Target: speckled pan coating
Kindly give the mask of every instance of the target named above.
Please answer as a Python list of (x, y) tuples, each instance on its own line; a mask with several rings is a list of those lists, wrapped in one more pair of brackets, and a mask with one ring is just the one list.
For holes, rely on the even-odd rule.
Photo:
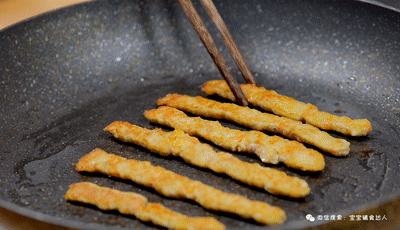
[[(354, 118), (367, 118), (372, 122), (373, 130), (368, 136), (359, 138), (343, 137), (351, 143), (351, 153), (343, 159), (326, 155), (326, 169), (319, 174), (309, 174), (291, 170), (283, 166), (275, 166), (291, 175), (296, 175), (307, 181), (311, 188), (311, 194), (303, 200), (295, 201), (269, 195), (208, 171), (190, 166), (181, 161), (151, 154), (142, 148), (116, 141), (103, 131), (103, 127), (116, 120), (124, 120), (148, 128), (160, 127), (149, 123), (143, 115), (144, 110), (156, 108), (156, 100), (170, 93), (202, 95), (201, 86), (205, 81), (220, 78), (217, 69), (176, 1), (143, 1), (118, 0), (114, 1), (97, 1), (60, 10), (0, 31), (0, 205), (33, 218), (65, 226), (98, 229), (150, 229), (155, 227), (112, 212), (101, 212), (90, 207), (66, 202), (62, 198), (71, 183), (86, 181), (113, 188), (137, 192), (176, 211), (193, 216), (213, 216), (226, 225), (228, 229), (252, 229), (263, 228), (254, 223), (235, 219), (235, 217), (207, 211), (193, 203), (158, 196), (154, 191), (124, 181), (77, 173), (72, 164), (94, 148), (101, 148), (125, 157), (145, 160), (226, 191), (245, 195), (250, 199), (259, 199), (284, 209), (288, 218), (282, 229), (294, 229), (326, 223), (322, 221), (311, 223), (304, 217), (309, 213), (315, 216), (332, 214), (345, 216), (351, 212), (383, 203), (400, 195), (399, 173), (400, 117), (400, 18), (399, 13), (363, 3), (352, 1), (273, 0), (229, 1), (215, 0), (215, 3), (260, 85), (305, 102), (316, 104), (321, 110)], [(226, 48), (198, 1), (193, 1), (237, 78), (240, 78)], [(371, 214), (386, 214), (389, 220), (399, 219), (388, 211), (377, 210)], [(243, 160), (260, 163), (257, 158), (238, 155)], [(245, 129), (226, 122), (229, 127)], [(360, 225), (376, 223), (364, 222)]]

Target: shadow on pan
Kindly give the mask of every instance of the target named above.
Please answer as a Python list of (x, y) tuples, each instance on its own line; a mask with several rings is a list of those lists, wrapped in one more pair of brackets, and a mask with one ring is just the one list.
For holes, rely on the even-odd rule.
[[(324, 226), (328, 228), (350, 227), (371, 228), (397, 225), (398, 214), (393, 211), (398, 204), (399, 177), (400, 99), (400, 46), (399, 42), (400, 20), (398, 13), (364, 3), (349, 1), (216, 1), (215, 3), (260, 85), (305, 102), (313, 103), (325, 111), (354, 118), (367, 118), (373, 123), (373, 130), (367, 137), (353, 138), (331, 133), (352, 142), (349, 157), (339, 158), (326, 155), (326, 170), (317, 174), (298, 173), (280, 165), (274, 167), (307, 180), (313, 190), (308, 197), (298, 200), (285, 199), (267, 194), (206, 170), (193, 167), (178, 159), (158, 156), (142, 148), (117, 142), (101, 129), (113, 121), (124, 120), (148, 128), (157, 128), (143, 117), (143, 111), (157, 107), (155, 101), (169, 93), (201, 95), (200, 87), (203, 82), (220, 77), (217, 69), (176, 1), (100, 1), (78, 5), (38, 17), (0, 32), (0, 90), (2, 94), (0, 113), (0, 192), (1, 205), (15, 212), (46, 222), (74, 228), (122, 229), (126, 228), (147, 229), (155, 227), (112, 212), (103, 212), (90, 207), (67, 202), (62, 198), (70, 184), (81, 181), (90, 181), (100, 185), (137, 192), (146, 196), (153, 202), (160, 202), (174, 210), (190, 215), (212, 215), (231, 229), (299, 229)], [(124, 181), (95, 175), (77, 173), (72, 164), (96, 147), (125, 157), (148, 161), (226, 191), (241, 194), (251, 199), (258, 199), (283, 208), (287, 212), (288, 220), (283, 226), (262, 226), (233, 216), (206, 211), (194, 203), (162, 197), (152, 190)], [(199, 4), (194, 2), (225, 57), (229, 57), (228, 51)], [(242, 160), (261, 163), (258, 159), (238, 154)], [(368, 215), (368, 220), (353, 218), (350, 213)], [(307, 213), (315, 217), (314, 223), (306, 219)], [(232, 68), (233, 74), (240, 80), (238, 69)], [(234, 61), (228, 58), (227, 63), (234, 68)], [(343, 220), (330, 222), (341, 215)], [(226, 123), (230, 127), (243, 128), (234, 125)]]

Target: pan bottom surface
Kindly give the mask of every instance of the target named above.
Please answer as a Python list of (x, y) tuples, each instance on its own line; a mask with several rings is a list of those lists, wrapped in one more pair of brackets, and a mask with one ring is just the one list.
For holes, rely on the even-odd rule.
[[(276, 91), (281, 94), (291, 96), (299, 100), (317, 105), (321, 110), (354, 118), (367, 118), (373, 123), (373, 131), (366, 137), (348, 137), (332, 132), (333, 136), (343, 138), (351, 142), (351, 153), (346, 157), (334, 157), (324, 153), (327, 167), (320, 173), (309, 173), (293, 170), (281, 165), (264, 165), (282, 170), (291, 175), (299, 176), (308, 182), (312, 190), (310, 195), (303, 199), (291, 199), (273, 196), (258, 189), (247, 186), (228, 178), (198, 167), (194, 167), (175, 157), (164, 157), (154, 154), (143, 148), (115, 140), (111, 135), (103, 131), (104, 127), (116, 120), (126, 121), (147, 128), (161, 128), (167, 130), (171, 129), (153, 124), (145, 119), (143, 112), (157, 107), (156, 100), (170, 93), (206, 96), (199, 89), (205, 81), (218, 78), (217, 74), (208, 76), (199, 73), (197, 77), (169, 77), (165, 79), (142, 79), (127, 87), (122, 86), (113, 86), (111, 91), (88, 101), (60, 116), (50, 117), (51, 122), (33, 132), (23, 134), (18, 145), (12, 147), (26, 152), (19, 157), (18, 162), (13, 162), (13, 180), (8, 179), (8, 188), (3, 188), (2, 199), (14, 203), (21, 209), (25, 209), (55, 217), (50, 221), (64, 220), (62, 224), (74, 227), (78, 225), (85, 227), (89, 223), (94, 223), (106, 228), (132, 228), (143, 229), (155, 226), (137, 221), (132, 217), (121, 215), (116, 212), (100, 211), (95, 207), (64, 201), (63, 196), (71, 182), (90, 181), (100, 185), (127, 191), (134, 191), (146, 196), (153, 202), (159, 202), (172, 209), (193, 216), (214, 216), (229, 228), (238, 229), (265, 228), (253, 222), (230, 215), (205, 210), (198, 205), (190, 201), (172, 199), (161, 196), (151, 189), (126, 181), (95, 174), (75, 172), (73, 163), (95, 148), (101, 148), (107, 151), (121, 156), (150, 162), (191, 178), (219, 188), (227, 192), (240, 194), (255, 200), (261, 200), (284, 209), (287, 213), (288, 219), (283, 228), (296, 228), (325, 223), (324, 219), (312, 223), (306, 220), (306, 214), (315, 216), (326, 215), (346, 218), (349, 213), (362, 208), (367, 204), (383, 202), (389, 195), (398, 193), (398, 170), (399, 158), (396, 154), (399, 142), (397, 130), (383, 121), (378, 112), (359, 104), (354, 98), (341, 97), (339, 93), (328, 93), (318, 90), (319, 86), (297, 87), (296, 83), (287, 79), (277, 80), (271, 86), (268, 76), (258, 75), (257, 79), (260, 85)], [(263, 163), (255, 157), (235, 153), (239, 158), (249, 162)], [(228, 122), (221, 121), (222, 125), (243, 130), (247, 129)], [(209, 98), (224, 101), (217, 97)], [(5, 180), (4, 172), (1, 179)]]

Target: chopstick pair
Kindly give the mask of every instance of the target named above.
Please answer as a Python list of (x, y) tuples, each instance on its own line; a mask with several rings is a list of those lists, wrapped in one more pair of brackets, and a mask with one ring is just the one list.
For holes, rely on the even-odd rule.
[[(222, 55), (218, 50), (215, 43), (196, 10), (190, 0), (179, 0), (179, 2), (189, 20), (195, 29), (198, 35), (204, 44), (207, 50), (213, 59), (219, 70), (228, 84), (238, 103), (244, 106), (248, 106), (248, 102), (238, 83), (230, 73), (229, 68)], [(226, 25), (221, 17), (212, 1), (213, 0), (200, 0), (201, 3), (221, 34), (225, 43), (243, 76), (246, 82), (250, 84), (257, 85), (255, 80), (242, 55), (234, 41)]]

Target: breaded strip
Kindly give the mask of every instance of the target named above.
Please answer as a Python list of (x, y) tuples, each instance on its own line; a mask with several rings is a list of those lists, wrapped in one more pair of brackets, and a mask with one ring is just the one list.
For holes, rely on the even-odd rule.
[(177, 108), (184, 111), (201, 116), (218, 119), (224, 119), (232, 121), (244, 126), (257, 130), (278, 133), (286, 137), (315, 146), (324, 151), (332, 154), (336, 156), (343, 156), (348, 154), (350, 150), (350, 143), (343, 139), (335, 138), (313, 126), (308, 124), (303, 124), (302, 122), (287, 118), (261, 112), (255, 109), (244, 107), (231, 103), (222, 103), (212, 100), (204, 98), (199, 96), (193, 97), (185, 95), (174, 94), (170, 94), (165, 97), (160, 99), (157, 101), (158, 105), (165, 105)]
[(77, 171), (96, 172), (119, 178), (131, 180), (136, 183), (154, 189), (161, 194), (168, 197), (189, 199), (196, 202), (207, 209), (236, 214), (244, 218), (253, 219), (262, 224), (267, 224), (271, 225), (282, 224), (286, 219), (286, 215), (284, 211), (278, 207), (271, 206), (264, 202), (250, 200), (240, 195), (227, 193), (210, 186), (175, 173), (158, 166), (154, 166), (148, 161), (144, 162), (132, 159), (128, 159), (107, 153), (100, 149), (96, 149), (79, 160), (76, 166)]
[(82, 182), (69, 185), (69, 189), (65, 194), (64, 198), (71, 201), (76, 201), (94, 205), (103, 210), (117, 210), (123, 214), (135, 216), (137, 219), (148, 222), (149, 221), (156, 225), (165, 227), (169, 229), (206, 229), (225, 229), (225, 226), (214, 218), (210, 217), (192, 217), (173, 211), (158, 203), (149, 203), (146, 197), (136, 193), (130, 192), (124, 192), (109, 188), (99, 186), (89, 182)]
[[(241, 84), (240, 86), (247, 98), (248, 102), (267, 111), (278, 115), (305, 122), (321, 129), (337, 131), (345, 135), (356, 136), (366, 136), (372, 129), (371, 122), (366, 119), (351, 119), (345, 116), (339, 116), (320, 111), (319, 111), (317, 107), (309, 103), (305, 103), (286, 96), (280, 95), (274, 91), (264, 89), (266, 88), (248, 84)], [(224, 80), (215, 80), (206, 82), (203, 86), (202, 91), (209, 95), (217, 94), (222, 97), (230, 100), (235, 101), (235, 97)]]
[(217, 152), (209, 145), (201, 142), (196, 138), (185, 133), (181, 130), (177, 130), (170, 132), (165, 132), (159, 129), (150, 130), (133, 125), (127, 122), (115, 121), (104, 129), (111, 132), (117, 139), (139, 145), (161, 155), (166, 156), (171, 155), (181, 157), (187, 162), (196, 166), (210, 169), (215, 172), (225, 174), (235, 179), (247, 184), (264, 189), (272, 194), (287, 196), (295, 198), (303, 197), (309, 194), (310, 189), (306, 181), (296, 177), (289, 176), (285, 173), (272, 168), (263, 167), (256, 163), (251, 164), (243, 161), (226, 152)]
[(269, 136), (259, 131), (242, 131), (228, 128), (223, 126), (217, 121), (213, 121), (205, 120), (199, 117), (190, 117), (180, 110), (170, 107), (162, 106), (156, 109), (145, 111), (145, 116), (149, 121), (182, 130), (191, 135), (201, 137), (231, 151), (236, 151), (256, 154), (265, 163), (277, 164), (281, 162), (285, 164), (289, 167), (306, 171), (320, 171), (324, 168), (325, 164), (324, 158), (322, 154), (312, 149), (307, 148), (302, 144), (296, 141), (292, 141), (276, 136)]

